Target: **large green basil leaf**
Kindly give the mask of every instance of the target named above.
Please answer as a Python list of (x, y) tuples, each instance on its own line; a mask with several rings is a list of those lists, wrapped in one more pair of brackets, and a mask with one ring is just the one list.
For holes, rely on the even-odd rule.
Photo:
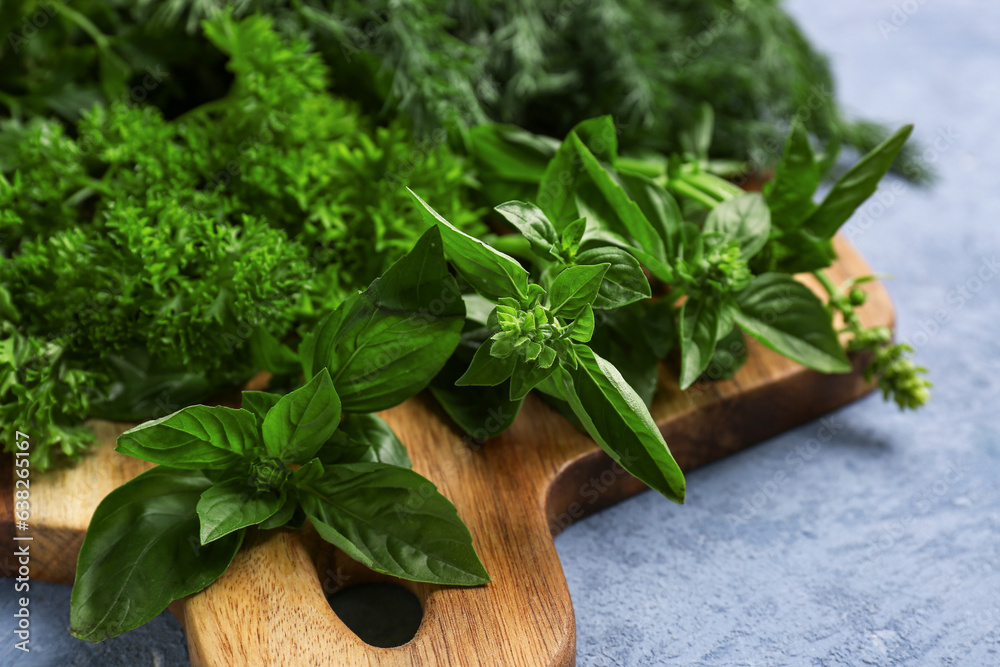
[(572, 221), (581, 218), (575, 197), (575, 183), (580, 179), (581, 167), (574, 162), (576, 153), (574, 145), (568, 139), (561, 143), (553, 157), (549, 162), (538, 185), (535, 201), (560, 233)]
[(255, 416), (246, 410), (217, 406), (212, 407), (197, 405), (188, 407), (165, 417), (147, 422), (129, 430), (118, 437), (116, 451), (151, 462), (186, 469), (225, 469), (252, 455), (260, 445)]
[(598, 160), (612, 165), (617, 156), (617, 131), (611, 116), (603, 116), (583, 121), (575, 126), (559, 146), (546, 168), (539, 183), (535, 200), (560, 232), (571, 222), (581, 217), (576, 196), (581, 186), (586, 186), (588, 180), (579, 158), (577, 145), (581, 145)]
[(211, 481), (200, 472), (157, 467), (142, 474), (113, 491), (101, 501), (92, 518), (79, 555), (71, 599), (70, 630), (74, 636), (94, 643), (141, 626), (159, 614), (174, 600), (201, 591), (225, 571), (242, 543), (243, 531), (233, 533), (208, 545), (202, 545), (199, 536), (199, 521), (196, 508), (200, 495), (211, 486)]
[(675, 502), (683, 502), (685, 494), (685, 483), (683, 475), (644, 403), (614, 367), (585, 346), (577, 344), (573, 347), (577, 358), (577, 369), (562, 365), (557, 377), (561, 377), (563, 393), (576, 415), (587, 431), (604, 450), (628, 472)]
[(285, 503), (285, 495), (269, 490), (260, 491), (245, 478), (232, 478), (216, 483), (204, 491), (197, 502), (196, 509), (200, 522), (200, 539), (203, 544), (207, 544), (241, 529), (261, 523), (273, 516)]
[(667, 190), (657, 185), (645, 177), (635, 174), (618, 174), (629, 195), (636, 203), (644, 215), (664, 242), (664, 256), (668, 262), (678, 256), (682, 238), (684, 221), (679, 205)]
[(613, 165), (617, 159), (618, 151), (618, 143), (617, 139), (618, 131), (611, 115), (604, 115), (580, 121), (570, 132), (576, 136), (597, 159), (609, 165)]
[(611, 265), (606, 264), (572, 266), (565, 268), (557, 275), (548, 291), (549, 308), (553, 314), (572, 319), (589, 305), (593, 303), (602, 285), (604, 277)]
[(330, 466), (321, 480), (310, 482), (299, 487), (303, 508), (319, 534), (350, 556), (376, 571), (411, 580), (450, 585), (477, 585), (489, 582), (489, 578), (472, 545), (472, 537), (451, 503), (439, 493), (433, 483), (411, 470), (378, 463), (358, 463)]
[(443, 258), (440, 228), (431, 228), (418, 241), (412, 251), (394, 264), (363, 293), (350, 298), (324, 319), (304, 340), (302, 355), (306, 377), (310, 378), (322, 367), (328, 368), (343, 410), (347, 412), (371, 412), (393, 407), (421, 391), (441, 369), (458, 344), (464, 320), (464, 302)]
[(688, 389), (706, 369), (711, 360), (718, 336), (720, 313), (720, 307), (716, 303), (702, 299), (689, 299), (682, 305), (678, 320), (681, 355), (681, 371), (679, 380), (681, 389)]
[(341, 414), (341, 404), (327, 369), (323, 367), (306, 385), (282, 397), (267, 414), (263, 422), (263, 439), (268, 452), (273, 456), (287, 463), (302, 464), (311, 459), (338, 427)]
[(883, 176), (887, 172), (913, 130), (913, 125), (906, 125), (867, 154), (837, 181), (820, 204), (801, 225), (819, 238), (831, 238), (861, 204), (876, 191), (878, 183)]
[(345, 463), (376, 462), (408, 468), (412, 465), (405, 447), (388, 424), (376, 415), (368, 413), (346, 414), (343, 422), (328, 444), (319, 451), (318, 458), (326, 466)]
[(610, 265), (604, 276), (596, 297), (592, 304), (594, 308), (604, 310), (622, 307), (652, 296), (650, 285), (637, 260), (625, 250), (611, 246), (605, 246), (582, 251), (573, 262), (578, 265), (597, 265), (606, 264)]
[(791, 229), (798, 226), (815, 208), (812, 198), (818, 186), (822, 175), (810, 144), (808, 134), (803, 125), (795, 121), (785, 145), (781, 159), (776, 168), (774, 178), (765, 185), (763, 190), (771, 213), (771, 224), (778, 229)]
[(461, 231), (442, 217), (416, 194), (409, 191), (416, 202), (426, 222), (437, 228), (444, 246), (444, 254), (460, 275), (476, 292), (490, 300), (495, 301), (502, 297), (510, 297), (522, 302), (527, 298), (528, 272), (513, 258), (493, 248), (484, 242)]
[(662, 263), (665, 258), (664, 241), (643, 214), (637, 203), (631, 199), (621, 186), (576, 135), (570, 135), (570, 139), (577, 150), (578, 158), (584, 169), (587, 177), (586, 181), (581, 180), (576, 191), (576, 195), (585, 208), (598, 218), (598, 222), (608, 231), (632, 239), (635, 247), (640, 252), (639, 259), (646, 263)]
[(218, 390), (218, 382), (209, 378), (204, 370), (193, 372), (176, 361), (166, 363), (161, 359), (154, 359), (145, 347), (135, 347), (118, 354), (108, 354), (101, 359), (112, 381), (106, 395), (95, 403), (90, 414), (94, 417), (116, 421), (142, 421), (162, 415), (164, 411), (164, 397), (169, 397), (169, 404), (179, 406), (196, 404), (209, 399)]
[(736, 313), (736, 320), (745, 332), (773, 350), (799, 363), (824, 373), (842, 373), (850, 371), (851, 365), (832, 325), (829, 313), (813, 292), (790, 276), (776, 273), (766, 273), (754, 279), (737, 297), (739, 309)]
[(758, 193), (746, 193), (724, 201), (710, 211), (703, 228), (706, 234), (714, 233), (719, 235), (722, 241), (734, 240), (739, 244), (741, 257), (746, 261), (762, 249), (768, 240), (770, 229), (770, 213), (762, 196)]

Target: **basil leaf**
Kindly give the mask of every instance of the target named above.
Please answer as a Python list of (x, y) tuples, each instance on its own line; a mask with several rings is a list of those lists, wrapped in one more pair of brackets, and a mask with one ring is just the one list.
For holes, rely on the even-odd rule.
[(614, 367), (585, 346), (577, 344), (574, 349), (578, 364), (575, 370), (564, 366), (560, 368), (563, 391), (573, 410), (588, 432), (605, 451), (631, 474), (675, 502), (683, 502), (685, 494), (685, 481), (660, 432), (642, 401)]
[(289, 373), (297, 373), (300, 367), (300, 362), (297, 354), (288, 347), (284, 345), (263, 326), (257, 326), (249, 338), (249, 347), (251, 362), (257, 369), (269, 371), (276, 374)]
[(617, 133), (613, 120), (609, 115), (583, 121), (575, 126), (559, 146), (541, 178), (535, 200), (560, 232), (568, 223), (581, 217), (575, 194), (588, 180), (579, 159), (577, 144), (599, 159), (609, 164), (613, 163), (617, 154)]
[(803, 227), (807, 229), (814, 235), (821, 238), (831, 238), (861, 204), (875, 192), (879, 181), (888, 170), (913, 130), (913, 125), (906, 125), (876, 147), (851, 168), (835, 183), (822, 202), (803, 223)]
[(270, 530), (284, 526), (290, 522), (299, 507), (298, 497), (294, 488), (288, 488), (283, 490), (283, 501), (280, 508), (271, 516), (258, 525), (258, 530)]
[(325, 474), (325, 467), (322, 461), (318, 458), (313, 458), (305, 464), (291, 472), (290, 479), (292, 488), (321, 479)]
[(645, 340), (657, 359), (665, 359), (673, 347), (675, 341), (679, 340), (678, 329), (675, 318), (676, 314), (674, 306), (669, 299), (661, 299), (655, 302), (644, 302), (645, 312), (639, 329), (643, 332)]
[(765, 185), (763, 190), (771, 213), (771, 224), (778, 229), (791, 229), (797, 227), (816, 207), (812, 200), (820, 181), (822, 175), (809, 141), (808, 133), (800, 122), (795, 121), (785, 145), (781, 159), (776, 168), (774, 178)]
[(100, 502), (92, 518), (80, 551), (71, 599), (70, 630), (75, 637), (96, 643), (140, 626), (159, 614), (174, 600), (201, 591), (225, 571), (242, 543), (243, 532), (234, 533), (203, 547), (199, 538), (199, 523), (196, 507), (200, 496), (212, 483), (200, 472), (157, 467), (145, 472), (113, 491)]
[(559, 241), (558, 234), (553, 225), (539, 208), (532, 204), (519, 201), (509, 201), (494, 208), (522, 233), (529, 242), (534, 252), (544, 259), (555, 260), (559, 259), (558, 247)]
[(718, 306), (718, 315), (715, 339), (719, 341), (728, 335), (734, 327), (736, 306), (731, 295), (726, 295)]
[(273, 393), (260, 391), (243, 391), (241, 408), (253, 413), (257, 420), (258, 424), (262, 425), (268, 411), (274, 407), (281, 398), (281, 395)]
[(628, 195), (575, 134), (571, 134), (569, 139), (575, 147), (580, 161), (585, 170), (590, 182), (586, 184), (597, 187), (578, 187), (576, 194), (586, 206), (589, 211), (593, 211), (608, 230), (634, 240), (638, 250), (661, 261), (665, 258), (663, 240), (643, 214), (640, 208)]
[(282, 397), (266, 415), (262, 429), (264, 444), (271, 455), (287, 463), (302, 464), (311, 459), (338, 427), (341, 415), (341, 405), (327, 369), (323, 367), (306, 385)]
[(513, 354), (503, 358), (498, 358), (491, 355), (492, 340), (487, 340), (477, 350), (466, 372), (455, 382), (455, 386), (465, 386), (469, 385), (482, 386), (496, 386), (509, 379), (514, 371), (517, 356)]
[(776, 352), (806, 366), (824, 373), (842, 373), (850, 371), (851, 366), (834, 330), (827, 309), (813, 292), (790, 276), (776, 273), (766, 273), (754, 279), (737, 297), (739, 307), (735, 319), (745, 332)]
[(318, 457), (324, 466), (346, 463), (375, 462), (408, 468), (412, 466), (405, 447), (387, 423), (376, 415), (368, 413), (346, 414), (343, 422), (328, 444), (319, 452)]
[(93, 405), (88, 416), (115, 421), (140, 421), (161, 416), (163, 411), (163, 399), (168, 396), (171, 403), (178, 405), (194, 405), (206, 400), (217, 392), (217, 381), (209, 378), (206, 369), (190, 370), (176, 359), (168, 362), (153, 358), (145, 347), (132, 347), (117, 354), (106, 354), (101, 358), (107, 373), (112, 381), (105, 396)]
[(692, 120), (685, 131), (681, 132), (679, 138), (683, 151), (692, 158), (699, 162), (706, 162), (709, 157), (709, 149), (711, 144), (714, 122), (714, 112), (712, 106), (703, 101), (692, 115)]
[(683, 217), (678, 204), (668, 191), (642, 176), (635, 174), (620, 174), (619, 176), (629, 195), (636, 203), (643, 214), (664, 242), (664, 257), (668, 260), (677, 256), (682, 237)]
[(721, 203), (709, 212), (703, 229), (706, 234), (718, 234), (722, 241), (736, 240), (739, 244), (741, 257), (748, 260), (763, 248), (769, 238), (770, 226), (770, 214), (764, 199), (759, 193), (747, 193), (732, 198)]
[(605, 115), (588, 119), (582, 121), (572, 128), (571, 134), (575, 135), (598, 160), (611, 165), (616, 161), (618, 152), (617, 130), (612, 115)]
[(580, 218), (570, 223), (563, 228), (560, 237), (560, 247), (563, 257), (570, 259), (574, 258), (578, 252), (586, 230), (586, 219)]
[(646, 303), (630, 307), (608, 312), (590, 342), (591, 350), (614, 366), (647, 406), (650, 405), (658, 385), (659, 373), (658, 357), (645, 336), (638, 332), (648, 332), (649, 310)]
[(522, 181), (528, 183), (538, 183), (548, 162), (554, 154), (559, 142), (547, 136), (532, 134), (515, 125), (488, 124), (474, 127), (469, 131), (471, 153), (475, 156), (478, 163), (489, 167), (491, 174), (504, 180)]
[(605, 263), (597, 265), (570, 266), (564, 269), (557, 275), (548, 291), (549, 307), (553, 315), (559, 315), (571, 319), (594, 301), (602, 284), (604, 277), (611, 265)]
[(791, 274), (816, 270), (830, 266), (836, 256), (831, 239), (819, 239), (803, 227), (782, 234), (774, 245), (773, 269), (778, 272)]
[(539, 363), (532, 361), (519, 361), (515, 370), (510, 379), (510, 391), (509, 396), (512, 402), (523, 400), (529, 391), (552, 375), (558, 367), (558, 363), (553, 363), (547, 367), (542, 367)]
[(232, 478), (215, 484), (203, 491), (195, 507), (200, 521), (200, 539), (202, 544), (208, 544), (241, 529), (261, 523), (271, 517), (284, 505), (285, 499), (284, 494), (279, 494), (269, 490), (260, 491), (243, 478)]
[(506, 381), (494, 387), (474, 386), (456, 387), (455, 382), (468, 368), (474, 355), (486, 344), (489, 331), (482, 327), (466, 334), (456, 352), (430, 386), (431, 392), (447, 414), (466, 434), (479, 441), (484, 441), (507, 430), (517, 417), (523, 401), (510, 401), (510, 382)]
[(604, 310), (621, 307), (651, 296), (650, 285), (637, 260), (631, 254), (619, 248), (607, 246), (584, 251), (577, 256), (574, 263), (578, 265), (597, 265), (606, 264), (610, 265), (604, 276), (596, 297), (593, 302), (593, 308)]
[(259, 448), (259, 436), (254, 415), (246, 410), (218, 406), (212, 407), (197, 405), (188, 407), (165, 417), (147, 422), (129, 430), (118, 437), (116, 451), (151, 462), (186, 469), (221, 469), (229, 467), (252, 455)]
[(585, 343), (592, 339), (595, 329), (595, 318), (593, 306), (587, 306), (577, 317), (574, 322), (570, 337), (574, 340)]
[(681, 349), (681, 369), (679, 381), (681, 390), (689, 388), (707, 368), (717, 340), (720, 314), (718, 305), (706, 300), (696, 299), (688, 299), (682, 306), (678, 320)]
[(488, 299), (495, 301), (502, 297), (510, 297), (522, 302), (527, 298), (528, 273), (516, 260), (479, 240), (461, 231), (449, 223), (414, 193), (408, 190), (417, 203), (426, 222), (437, 227), (443, 242), (445, 256), (467, 283), (477, 292)]
[(580, 180), (582, 169), (576, 162), (576, 149), (568, 138), (560, 144), (553, 157), (547, 165), (539, 184), (535, 201), (560, 233), (567, 224), (581, 217), (575, 198), (575, 183)]
[(347, 412), (373, 412), (395, 406), (422, 390), (440, 370), (459, 342), (464, 319), (464, 304), (457, 285), (450, 275), (442, 254), (442, 243), (439, 228), (432, 228), (421, 237), (411, 252), (396, 262), (363, 293), (350, 298), (324, 319), (303, 342), (306, 378), (310, 378), (322, 367), (328, 368), (343, 410)]
[(708, 378), (712, 380), (722, 380), (732, 378), (745, 363), (747, 359), (747, 347), (742, 333), (739, 329), (734, 327), (723, 337), (717, 343), (706, 372)]
[(411, 580), (449, 585), (478, 585), (489, 582), (489, 577), (473, 548), (471, 535), (452, 504), (440, 494), (431, 482), (411, 470), (378, 463), (355, 463), (328, 467), (323, 479), (300, 486), (302, 506), (319, 534), (348, 555), (376, 571)]

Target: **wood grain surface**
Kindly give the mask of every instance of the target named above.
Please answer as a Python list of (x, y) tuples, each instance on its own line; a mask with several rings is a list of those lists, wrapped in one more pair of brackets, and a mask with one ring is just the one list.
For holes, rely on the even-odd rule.
[[(415, 469), (433, 481), (454, 504), (472, 532), (477, 549), (494, 581), (478, 588), (456, 588), (397, 581), (419, 597), (425, 614), (415, 638), (399, 648), (376, 648), (364, 643), (340, 621), (325, 599), (341, 587), (389, 578), (367, 571), (318, 538), (312, 530), (253, 532), (227, 572), (211, 587), (173, 606), (184, 622), (193, 665), (571, 665), (575, 657), (575, 624), (570, 596), (552, 537), (573, 521), (646, 488), (614, 464), (595, 444), (532, 394), (512, 428), (481, 446), (471, 446), (428, 399), (418, 397), (382, 414), (408, 448)], [(853, 373), (831, 376), (810, 371), (749, 340), (749, 360), (732, 380), (700, 383), (681, 393), (674, 369), (661, 365), (660, 388), (651, 410), (681, 467), (691, 470), (825, 414), (872, 390), (859, 374), (865, 360), (855, 358)], [(113, 452), (114, 437), (130, 425), (93, 422), (103, 444), (73, 469), (34, 477), (31, 488), (32, 578), (71, 582), (79, 546), (93, 510), (106, 493), (146, 468), (146, 464)], [(879, 282), (864, 284), (870, 298), (859, 312), (866, 325), (893, 325), (893, 311), (887, 292)], [(867, 265), (843, 238), (835, 240), (840, 259), (829, 272), (835, 280), (872, 273)], [(13, 530), (10, 504), (12, 471), (8, 456), (3, 458), (0, 528), (6, 545)], [(4, 572), (9, 575), (10, 557), (4, 556)]]

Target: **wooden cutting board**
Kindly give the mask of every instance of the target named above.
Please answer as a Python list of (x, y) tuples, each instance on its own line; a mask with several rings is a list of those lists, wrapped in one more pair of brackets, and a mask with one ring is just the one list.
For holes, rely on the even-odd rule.
[[(397, 582), (417, 594), (425, 614), (414, 639), (398, 648), (374, 648), (357, 637), (330, 608), (325, 596), (347, 585), (389, 579), (362, 568), (308, 530), (251, 533), (229, 570), (208, 589), (173, 605), (185, 626), (193, 665), (573, 665), (575, 658), (575, 623), (570, 596), (552, 537), (573, 521), (646, 488), (615, 465), (595, 444), (533, 395), (512, 428), (479, 448), (472, 448), (428, 400), (418, 397), (382, 414), (408, 448), (415, 469), (431, 479), (454, 504), (472, 532), (477, 550), (493, 579), (488, 586), (464, 588)], [(700, 383), (681, 393), (674, 374), (664, 366), (652, 412), (681, 468), (691, 470), (825, 414), (869, 392), (873, 388), (860, 377), (864, 359), (854, 359), (854, 373), (824, 377), (749, 341), (749, 360), (732, 380)], [(113, 452), (115, 437), (131, 425), (93, 422), (102, 445), (73, 469), (35, 476), (31, 481), (31, 578), (72, 583), (78, 549), (94, 508), (109, 491), (144, 470), (147, 464)], [(879, 282), (864, 284), (870, 298), (859, 312), (865, 324), (893, 326), (893, 311), (887, 292)], [(830, 272), (835, 281), (872, 273), (866, 263), (843, 238), (835, 240), (840, 258)], [(4, 546), (13, 544), (11, 459), (3, 456), (0, 534)], [(2, 562), (5, 576), (14, 573), (9, 549)], [(819, 292), (809, 276), (801, 279)]]

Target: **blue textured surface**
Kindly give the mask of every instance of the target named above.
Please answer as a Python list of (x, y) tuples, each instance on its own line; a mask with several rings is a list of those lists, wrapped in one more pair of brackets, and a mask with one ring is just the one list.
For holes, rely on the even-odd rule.
[[(831, 55), (840, 86), (839, 97), (850, 107), (890, 123), (914, 122), (941, 181), (926, 192), (898, 183), (881, 189), (882, 203), (868, 205), (849, 225), (855, 242), (876, 269), (895, 276), (888, 284), (898, 309), (898, 333), (919, 347), (919, 361), (932, 368), (936, 399), (920, 413), (903, 415), (874, 396), (838, 412), (826, 424), (814, 423), (689, 475), (689, 503), (682, 508), (648, 492), (572, 526), (556, 540), (577, 610), (579, 665), (1000, 665), (1000, 341), (1000, 266), (985, 281), (976, 273), (1000, 259), (1000, 35), (1000, 4), (966, 0), (852, 0), (833, 3), (797, 0), (788, 5), (817, 45)], [(186, 651), (178, 625), (170, 617), (94, 648), (67, 634), (69, 587), (32, 584), (33, 650), (30, 661), (12, 662), (9, 582), (2, 582), (0, 664), (65, 665), (186, 665)]]
[(876, 270), (894, 275), (887, 284), (898, 308), (898, 334), (919, 348), (919, 360), (933, 370), (935, 400), (919, 413), (902, 415), (873, 396), (835, 413), (829, 439), (816, 422), (689, 475), (689, 503), (680, 508), (649, 492), (569, 528), (557, 541), (577, 612), (579, 665), (1000, 665), (1000, 356), (1000, 264), (989, 281), (977, 277), (985, 262), (1000, 262), (1000, 132), (999, 3), (865, 0), (831, 3), (800, 0), (788, 4), (816, 44), (831, 55), (844, 104), (892, 124), (912, 122), (941, 178), (934, 190), (920, 191), (898, 183), (882, 189), (883, 204), (870, 204), (849, 223), (854, 241)]

